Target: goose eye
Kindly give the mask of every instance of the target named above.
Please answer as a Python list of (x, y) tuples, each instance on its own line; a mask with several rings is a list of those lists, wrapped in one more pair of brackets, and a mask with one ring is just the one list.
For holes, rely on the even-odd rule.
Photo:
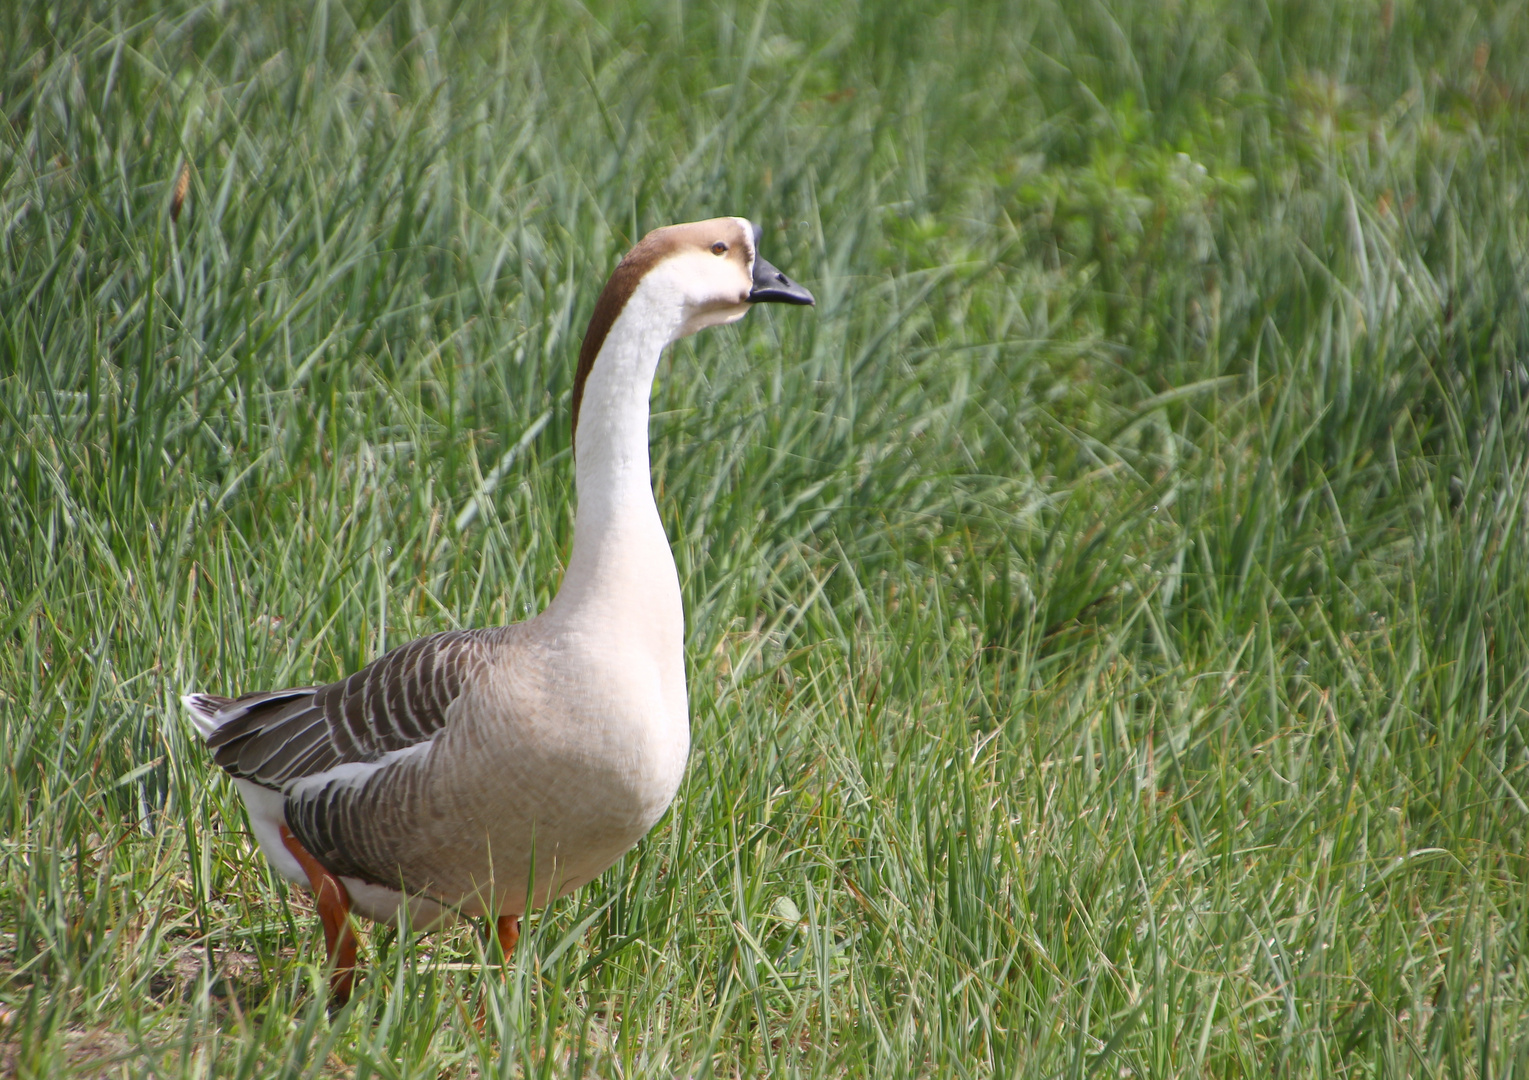
[(724, 255), (729, 249), (726, 243), (719, 241), (710, 246), (712, 253), (718, 256)]

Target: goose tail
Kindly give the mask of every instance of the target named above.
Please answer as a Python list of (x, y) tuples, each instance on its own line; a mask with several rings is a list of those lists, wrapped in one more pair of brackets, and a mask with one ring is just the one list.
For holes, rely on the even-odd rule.
[(225, 711), (226, 707), (234, 703), (232, 699), (215, 695), (200, 693), (192, 693), (182, 696), (181, 700), (190, 714), (192, 721), (198, 732), (204, 740), (210, 739), (214, 732), (235, 714)]

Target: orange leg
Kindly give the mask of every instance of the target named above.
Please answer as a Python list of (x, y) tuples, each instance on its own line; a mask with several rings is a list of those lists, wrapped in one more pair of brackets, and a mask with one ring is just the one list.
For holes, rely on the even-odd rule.
[(342, 1006), (350, 999), (357, 963), (357, 940), (349, 918), (351, 903), (348, 892), (342, 883), (313, 857), (283, 823), (280, 827), (280, 835), (284, 845), (300, 864), (309, 879), (325, 934), (328, 963), (331, 969), (331, 999), (334, 1005)]
[(505, 962), (509, 960), (512, 955), (519, 938), (519, 916), (501, 916), (496, 919), (495, 928), (496, 934)]
[[(495, 935), (501, 950), (502, 962), (508, 964), (519, 938), (519, 916), (498, 916), (494, 922)], [(485, 1031), (487, 1008), (487, 1000), (486, 995), (480, 1002), (480, 1006), (473, 1025), (481, 1036)]]

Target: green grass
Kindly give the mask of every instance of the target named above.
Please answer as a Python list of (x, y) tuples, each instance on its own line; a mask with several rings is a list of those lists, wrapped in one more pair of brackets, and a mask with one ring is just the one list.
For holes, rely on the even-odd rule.
[[(1527, 4), (1145, 2), (656, 4), (324, 0), (255, 4), (22, 0), (0, 6), (0, 753), (0, 1073), (132, 1076), (1438, 1076), (1529, 1076), (1529, 57)], [(770, 259), (816, 291), (816, 312), (766, 312), (674, 348), (654, 392), (654, 477), (686, 593), (695, 751), (677, 804), (651, 836), (601, 880), (534, 918), (506, 979), (476, 970), (484, 948), (471, 930), (413, 939), (370, 931), (355, 1005), (326, 1015), (316, 920), (254, 855), (236, 795), (191, 734), (176, 697), (332, 679), (420, 633), (524, 618), (553, 594), (572, 533), (568, 398), (578, 337), (606, 272), (652, 225), (725, 213), (757, 218)], [(190, 193), (178, 218), (169, 211), (184, 166)]]

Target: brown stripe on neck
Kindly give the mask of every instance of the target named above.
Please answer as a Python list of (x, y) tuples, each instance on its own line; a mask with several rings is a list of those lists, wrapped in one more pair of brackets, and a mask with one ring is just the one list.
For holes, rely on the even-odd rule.
[(666, 230), (660, 229), (649, 233), (621, 260), (604, 287), (595, 305), (581, 346), (572, 389), (572, 436), (575, 452), (580, 409), (587, 379), (612, 327), (641, 280), (658, 261), (668, 254), (673, 245), (661, 235)]

